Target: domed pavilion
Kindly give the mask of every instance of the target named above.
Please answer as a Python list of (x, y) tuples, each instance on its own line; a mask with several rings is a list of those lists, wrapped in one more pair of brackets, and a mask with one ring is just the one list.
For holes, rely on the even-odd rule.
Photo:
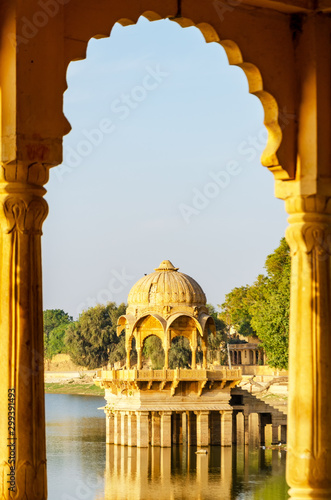
[(183, 336), (189, 340), (192, 356), (191, 368), (196, 369), (196, 350), (200, 343), (203, 355), (203, 368), (207, 368), (207, 358), (208, 336), (209, 332), (216, 333), (214, 321), (209, 314), (206, 305), (206, 297), (200, 285), (191, 277), (178, 271), (169, 260), (164, 260), (154, 272), (144, 276), (133, 286), (129, 294), (126, 315), (121, 316), (118, 321), (118, 336), (125, 328), (125, 341), (127, 357), (126, 368), (130, 368), (130, 355), (132, 347), (132, 342), (134, 338), (138, 357), (137, 368), (141, 370), (142, 360), (141, 354), (144, 342), (149, 336), (154, 335), (160, 338), (165, 352), (165, 368), (168, 368), (168, 355), (173, 339), (179, 336)]
[[(170, 447), (172, 443), (202, 446), (213, 444), (225, 446), (232, 446), (233, 409), (230, 404), (231, 390), (241, 379), (241, 369), (229, 369), (224, 366), (207, 366), (208, 334), (215, 331), (214, 319), (209, 315), (206, 303), (206, 297), (201, 287), (193, 278), (180, 272), (169, 260), (165, 260), (151, 273), (141, 278), (132, 288), (129, 294), (126, 314), (118, 319), (118, 336), (125, 330), (126, 366), (119, 369), (108, 367), (99, 372), (97, 381), (100, 386), (105, 388), (106, 443), (142, 447), (153, 446)], [(163, 369), (142, 369), (142, 350), (146, 339), (153, 334), (161, 340), (166, 355)], [(173, 339), (182, 335), (189, 341), (192, 352), (191, 368), (181, 368), (169, 369), (169, 352)], [(131, 368), (129, 360), (134, 338), (137, 352), (137, 365)], [(202, 366), (196, 364), (196, 352), (199, 345), (203, 354)]]

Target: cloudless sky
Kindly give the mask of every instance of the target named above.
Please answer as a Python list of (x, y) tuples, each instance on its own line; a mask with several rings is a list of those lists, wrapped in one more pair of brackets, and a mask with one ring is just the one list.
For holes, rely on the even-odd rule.
[(274, 183), (272, 174), (260, 164), (260, 158), (266, 139), (261, 102), (249, 92), (246, 78), (240, 68), (229, 66), (224, 50), (216, 43), (206, 44), (199, 30), (193, 27), (184, 29), (170, 21), (149, 22), (142, 17), (136, 25), (125, 27), (116, 24), (109, 38), (89, 41), (86, 60), (71, 63), (67, 72), (68, 88), (64, 96), (64, 110), (73, 130), (64, 138), (64, 159), (62, 165), (52, 169), (46, 197), (51, 211), (44, 225), (43, 250), (44, 272), (44, 309), (61, 308), (76, 318), (80, 311), (98, 303), (126, 301), (130, 289), (138, 279), (158, 266), (162, 260), (169, 259), (182, 272), (191, 276), (203, 287), (209, 303), (220, 304), (233, 287), (252, 283), (258, 274), (262, 272), (265, 259), (278, 245), (287, 225), (283, 202), (274, 198)]

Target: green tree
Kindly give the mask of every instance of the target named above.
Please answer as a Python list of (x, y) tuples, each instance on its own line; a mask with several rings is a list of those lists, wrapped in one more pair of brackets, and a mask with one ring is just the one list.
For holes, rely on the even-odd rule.
[(117, 336), (116, 331), (117, 321), (120, 315), (125, 314), (126, 305), (122, 304), (118, 306), (114, 303), (109, 303), (106, 305), (98, 305), (82, 312), (79, 317), (78, 321), (70, 324), (66, 331), (65, 342), (72, 359), (76, 363), (91, 369), (101, 366), (107, 363), (109, 358), (118, 348), (118, 344), (124, 341)]
[(236, 288), (226, 295), (226, 300), (222, 307), (221, 317), (228, 326), (234, 325), (238, 332), (244, 335), (257, 335), (262, 342), (262, 346), (266, 352), (269, 365), (279, 369), (287, 369), (288, 365), (289, 310), (290, 294), (290, 281), (291, 265), (289, 247), (284, 237), (278, 248), (268, 256), (265, 263), (266, 275), (259, 275), (253, 285)]
[(152, 369), (161, 369), (164, 367), (165, 357), (164, 348), (163, 350), (162, 342), (158, 336), (152, 335), (145, 339), (143, 349), (143, 354), (144, 358), (150, 360)]
[(230, 293), (226, 295), (226, 299), (221, 308), (220, 319), (223, 320), (227, 327), (234, 326), (239, 334), (246, 336), (250, 336), (256, 334), (251, 324), (251, 320), (250, 307), (254, 301), (251, 294), (251, 287), (248, 285), (240, 287), (234, 288)]
[(251, 305), (250, 310), (252, 317), (251, 323), (253, 328), (257, 331), (267, 355), (269, 365), (279, 369), (288, 369), (289, 320), (290, 294), (290, 283), (291, 265), (289, 247), (283, 237), (279, 246), (274, 253), (267, 257), (265, 265), (267, 276), (259, 285), (260, 291), (259, 299)]
[(64, 342), (65, 332), (68, 326), (73, 320), (71, 316), (67, 313), (60, 309), (52, 309), (50, 310), (46, 310), (43, 312), (44, 332), (44, 350), (46, 359), (50, 359), (57, 354), (66, 352), (66, 347)]
[(224, 321), (220, 319), (219, 314), (216, 310), (215, 307), (210, 304), (207, 304), (208, 309), (210, 314), (213, 318), (215, 323), (216, 331), (216, 335), (210, 331), (208, 334), (208, 342), (207, 361), (212, 364), (212, 363), (216, 362), (220, 364), (225, 364), (227, 359), (226, 345), (227, 341), (227, 327)]
[(191, 363), (191, 358), (192, 358), (190, 345), (188, 339), (182, 336), (178, 336), (173, 339), (169, 353), (169, 365), (170, 369), (181, 368), (189, 368)]

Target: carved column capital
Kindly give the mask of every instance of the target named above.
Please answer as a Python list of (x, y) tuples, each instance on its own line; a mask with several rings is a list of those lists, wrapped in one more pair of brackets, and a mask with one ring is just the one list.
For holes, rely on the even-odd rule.
[(286, 231), (286, 238), (289, 244), (292, 256), (296, 255), (298, 251), (302, 251), (307, 254), (314, 252), (321, 258), (331, 256), (331, 197), (319, 196), (303, 196), (290, 198), (286, 200), (286, 209), (289, 214), (288, 220), (290, 224)]

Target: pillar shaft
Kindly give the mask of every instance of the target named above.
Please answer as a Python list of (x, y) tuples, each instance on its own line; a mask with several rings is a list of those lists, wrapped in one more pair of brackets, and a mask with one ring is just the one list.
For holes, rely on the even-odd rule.
[(187, 444), (187, 413), (185, 412), (183, 412), (181, 416), (182, 420), (182, 438), (183, 444)]
[(113, 444), (114, 442), (114, 417), (112, 413), (110, 412), (106, 412), (106, 444)]
[(281, 425), (281, 442), (282, 444), (286, 444), (287, 442), (287, 426), (285, 425)]
[(221, 446), (231, 446), (232, 444), (232, 411), (230, 410), (228, 411), (221, 411)]
[(287, 479), (290, 486), (290, 494), (293, 499), (331, 498), (331, 401), (330, 397), (331, 381), (331, 286), (331, 199), (320, 196), (289, 198), (286, 203), (290, 225), (286, 234), (291, 249), (292, 263), (290, 323), (290, 351), (289, 368), (290, 384), (289, 393)]
[(130, 412), (129, 411), (128, 418), (128, 446), (137, 446), (137, 429), (136, 416), (134, 413)]
[(278, 444), (279, 442), (279, 426), (280, 425), (272, 423), (272, 440), (271, 444), (274, 445)]
[(172, 412), (168, 411), (170, 412), (161, 412), (161, 447), (171, 447), (171, 416)]
[[(0, 492), (4, 492), (2, 498), (7, 499), (12, 493), (8, 490), (9, 452), (15, 453), (15, 473), (13, 479), (13, 486), (16, 490), (15, 499), (28, 499), (43, 500), (47, 498), (44, 390), (42, 287), (41, 252), (41, 234), (42, 224), (48, 213), (47, 204), (43, 198), (45, 191), (37, 182), (47, 182), (47, 169), (38, 164), (32, 166), (18, 163), (12, 165), (2, 166), (0, 173), (0, 330), (1, 345), (0, 366), (1, 379), (0, 390), (0, 485)], [(3, 179), (13, 179), (12, 183)]]
[(198, 411), (197, 413), (196, 411), (197, 419), (197, 446), (200, 447), (204, 446), (208, 446), (209, 442), (209, 411)]
[(137, 447), (141, 448), (148, 447), (149, 443), (149, 412), (145, 412), (143, 411), (141, 412), (136, 412), (137, 424)]
[(142, 348), (140, 347), (138, 347), (136, 348), (137, 352), (137, 368), (139, 371), (142, 367)]
[(126, 349), (126, 368), (129, 369), (131, 368), (130, 353), (130, 346), (127, 346)]
[(160, 446), (160, 416), (157, 412), (153, 412), (152, 415), (152, 428), (151, 445), (154, 446)]
[(116, 411), (114, 413), (114, 444), (119, 445), (121, 444), (121, 416), (120, 412)]
[(247, 414), (245, 414), (243, 415), (244, 419), (244, 445), (249, 445), (249, 415)]
[(128, 445), (128, 423), (127, 416), (126, 412), (121, 411), (121, 445)]

